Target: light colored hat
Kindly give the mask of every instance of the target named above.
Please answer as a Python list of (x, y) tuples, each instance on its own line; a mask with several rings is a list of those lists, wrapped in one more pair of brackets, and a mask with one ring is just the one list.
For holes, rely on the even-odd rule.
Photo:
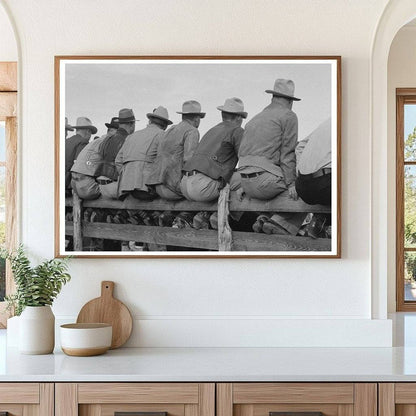
[(274, 95), (279, 96), (297, 101), (299, 101), (302, 99), (294, 97), (295, 84), (292, 80), (282, 79), (276, 79), (273, 90), (265, 90), (266, 93), (270, 93)]
[(165, 122), (169, 125), (173, 123), (171, 122), (173, 121), (169, 120), (168, 110), (164, 107), (162, 106), (158, 106), (160, 107), (155, 108), (152, 113), (147, 113), (146, 115), (149, 119), (152, 118), (157, 118)]
[(194, 114), (198, 115), (202, 118), (204, 118), (206, 113), (205, 112), (201, 112), (201, 107), (200, 103), (194, 100), (188, 100), (190, 101), (185, 101), (182, 106), (182, 111), (176, 113), (181, 114)]
[(70, 131), (74, 131), (74, 129), (70, 124), (69, 126), (68, 119), (69, 118), (65, 117), (65, 130)]
[(217, 109), (224, 112), (236, 114), (240, 115), (244, 118), (246, 118), (248, 114), (248, 113), (244, 111), (244, 105), (241, 99), (237, 98), (238, 97), (234, 97), (232, 98), (226, 99), (224, 105), (222, 106), (218, 106)]
[(92, 123), (90, 119), (86, 117), (79, 117), (78, 116), (77, 121), (75, 126), (72, 126), (76, 129), (87, 129), (91, 130), (92, 134), (93, 134), (97, 133), (97, 129), (96, 127), (92, 125)]
[(124, 108), (119, 111), (119, 115), (118, 120), (120, 124), (125, 123), (127, 123), (140, 120), (135, 119), (135, 117), (132, 109)]

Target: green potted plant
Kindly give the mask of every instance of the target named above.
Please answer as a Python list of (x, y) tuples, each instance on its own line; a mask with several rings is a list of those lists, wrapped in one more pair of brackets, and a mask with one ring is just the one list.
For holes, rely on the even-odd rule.
[(19, 352), (27, 354), (44, 354), (51, 353), (54, 348), (54, 338), (55, 318), (51, 309), (51, 305), (63, 287), (71, 279), (68, 270), (68, 258), (46, 260), (33, 268), (22, 245), (12, 251), (1, 250), (0, 256), (10, 261), (16, 288), (16, 293), (5, 297), (9, 309), (15, 315), (20, 316), (19, 321)]

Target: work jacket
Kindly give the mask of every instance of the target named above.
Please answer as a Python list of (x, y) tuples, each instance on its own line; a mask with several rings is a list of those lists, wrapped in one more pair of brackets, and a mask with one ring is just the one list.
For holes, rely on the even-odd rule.
[(102, 162), (101, 155), (99, 151), (99, 147), (104, 138), (105, 137), (95, 139), (83, 148), (76, 159), (71, 169), (71, 172), (81, 173), (82, 174), (95, 177), (97, 176), (101, 168)]
[(188, 171), (196, 170), (216, 180), (221, 180), (224, 182), (228, 182), (232, 175), (238, 160), (238, 153), (244, 130), (240, 127), (229, 121), (223, 121), (211, 129), (203, 136), (190, 160), (185, 163), (183, 170)]
[(152, 166), (157, 153), (157, 148), (160, 137), (164, 135), (164, 130), (155, 124), (150, 124), (147, 127), (128, 136), (124, 144), (121, 148), (117, 156), (115, 161), (119, 174), (118, 195), (120, 196), (124, 193), (132, 191), (136, 189), (146, 191), (148, 190), (146, 183)]
[(118, 179), (118, 172), (115, 165), (115, 160), (117, 155), (124, 143), (128, 134), (126, 130), (120, 127), (113, 136), (107, 137), (101, 142), (99, 149), (101, 156), (103, 162), (98, 176), (102, 175), (107, 177), (115, 181)]
[(182, 171), (184, 163), (191, 158), (199, 142), (199, 133), (196, 127), (190, 124), (187, 120), (183, 120), (178, 124), (170, 128), (161, 139), (158, 146), (156, 159), (151, 173), (147, 182), (148, 185), (164, 184), (168, 188), (181, 196), (180, 183), (182, 176)]
[(296, 178), (296, 161), (295, 150), (298, 139), (298, 122), (296, 114), (291, 110), (283, 107), (278, 103), (271, 103), (261, 112), (254, 117), (246, 124), (244, 133), (239, 152), (239, 171), (249, 166), (259, 168), (269, 172), (284, 179), (285, 183), (288, 187), (293, 184)]
[(88, 140), (77, 134), (73, 135), (65, 140), (65, 188), (70, 190), (71, 186), (70, 184), (71, 182), (71, 169), (74, 163), (82, 149), (88, 144)]

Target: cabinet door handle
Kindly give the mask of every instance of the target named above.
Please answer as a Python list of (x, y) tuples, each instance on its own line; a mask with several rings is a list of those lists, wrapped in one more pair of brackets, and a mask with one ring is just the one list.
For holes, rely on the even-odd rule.
[(307, 412), (299, 412), (295, 411), (291, 412), (290, 411), (288, 412), (269, 412), (269, 416), (324, 416), (322, 412), (313, 412), (315, 411)]
[[(167, 416), (167, 412), (142, 412), (138, 411), (140, 412), (116, 412), (115, 411), (114, 416)], [(1, 413), (0, 416), (2, 416)]]

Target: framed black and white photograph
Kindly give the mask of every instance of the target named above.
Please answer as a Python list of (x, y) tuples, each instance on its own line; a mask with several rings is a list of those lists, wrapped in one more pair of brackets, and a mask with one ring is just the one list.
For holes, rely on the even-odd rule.
[(341, 188), (341, 58), (336, 56), (277, 57), (239, 56), (120, 57), (56, 56), (55, 61), (56, 208), (55, 212), (56, 256), (99, 257), (256, 257), (260, 258), (273, 257), (341, 257), (341, 224), (340, 202)]

